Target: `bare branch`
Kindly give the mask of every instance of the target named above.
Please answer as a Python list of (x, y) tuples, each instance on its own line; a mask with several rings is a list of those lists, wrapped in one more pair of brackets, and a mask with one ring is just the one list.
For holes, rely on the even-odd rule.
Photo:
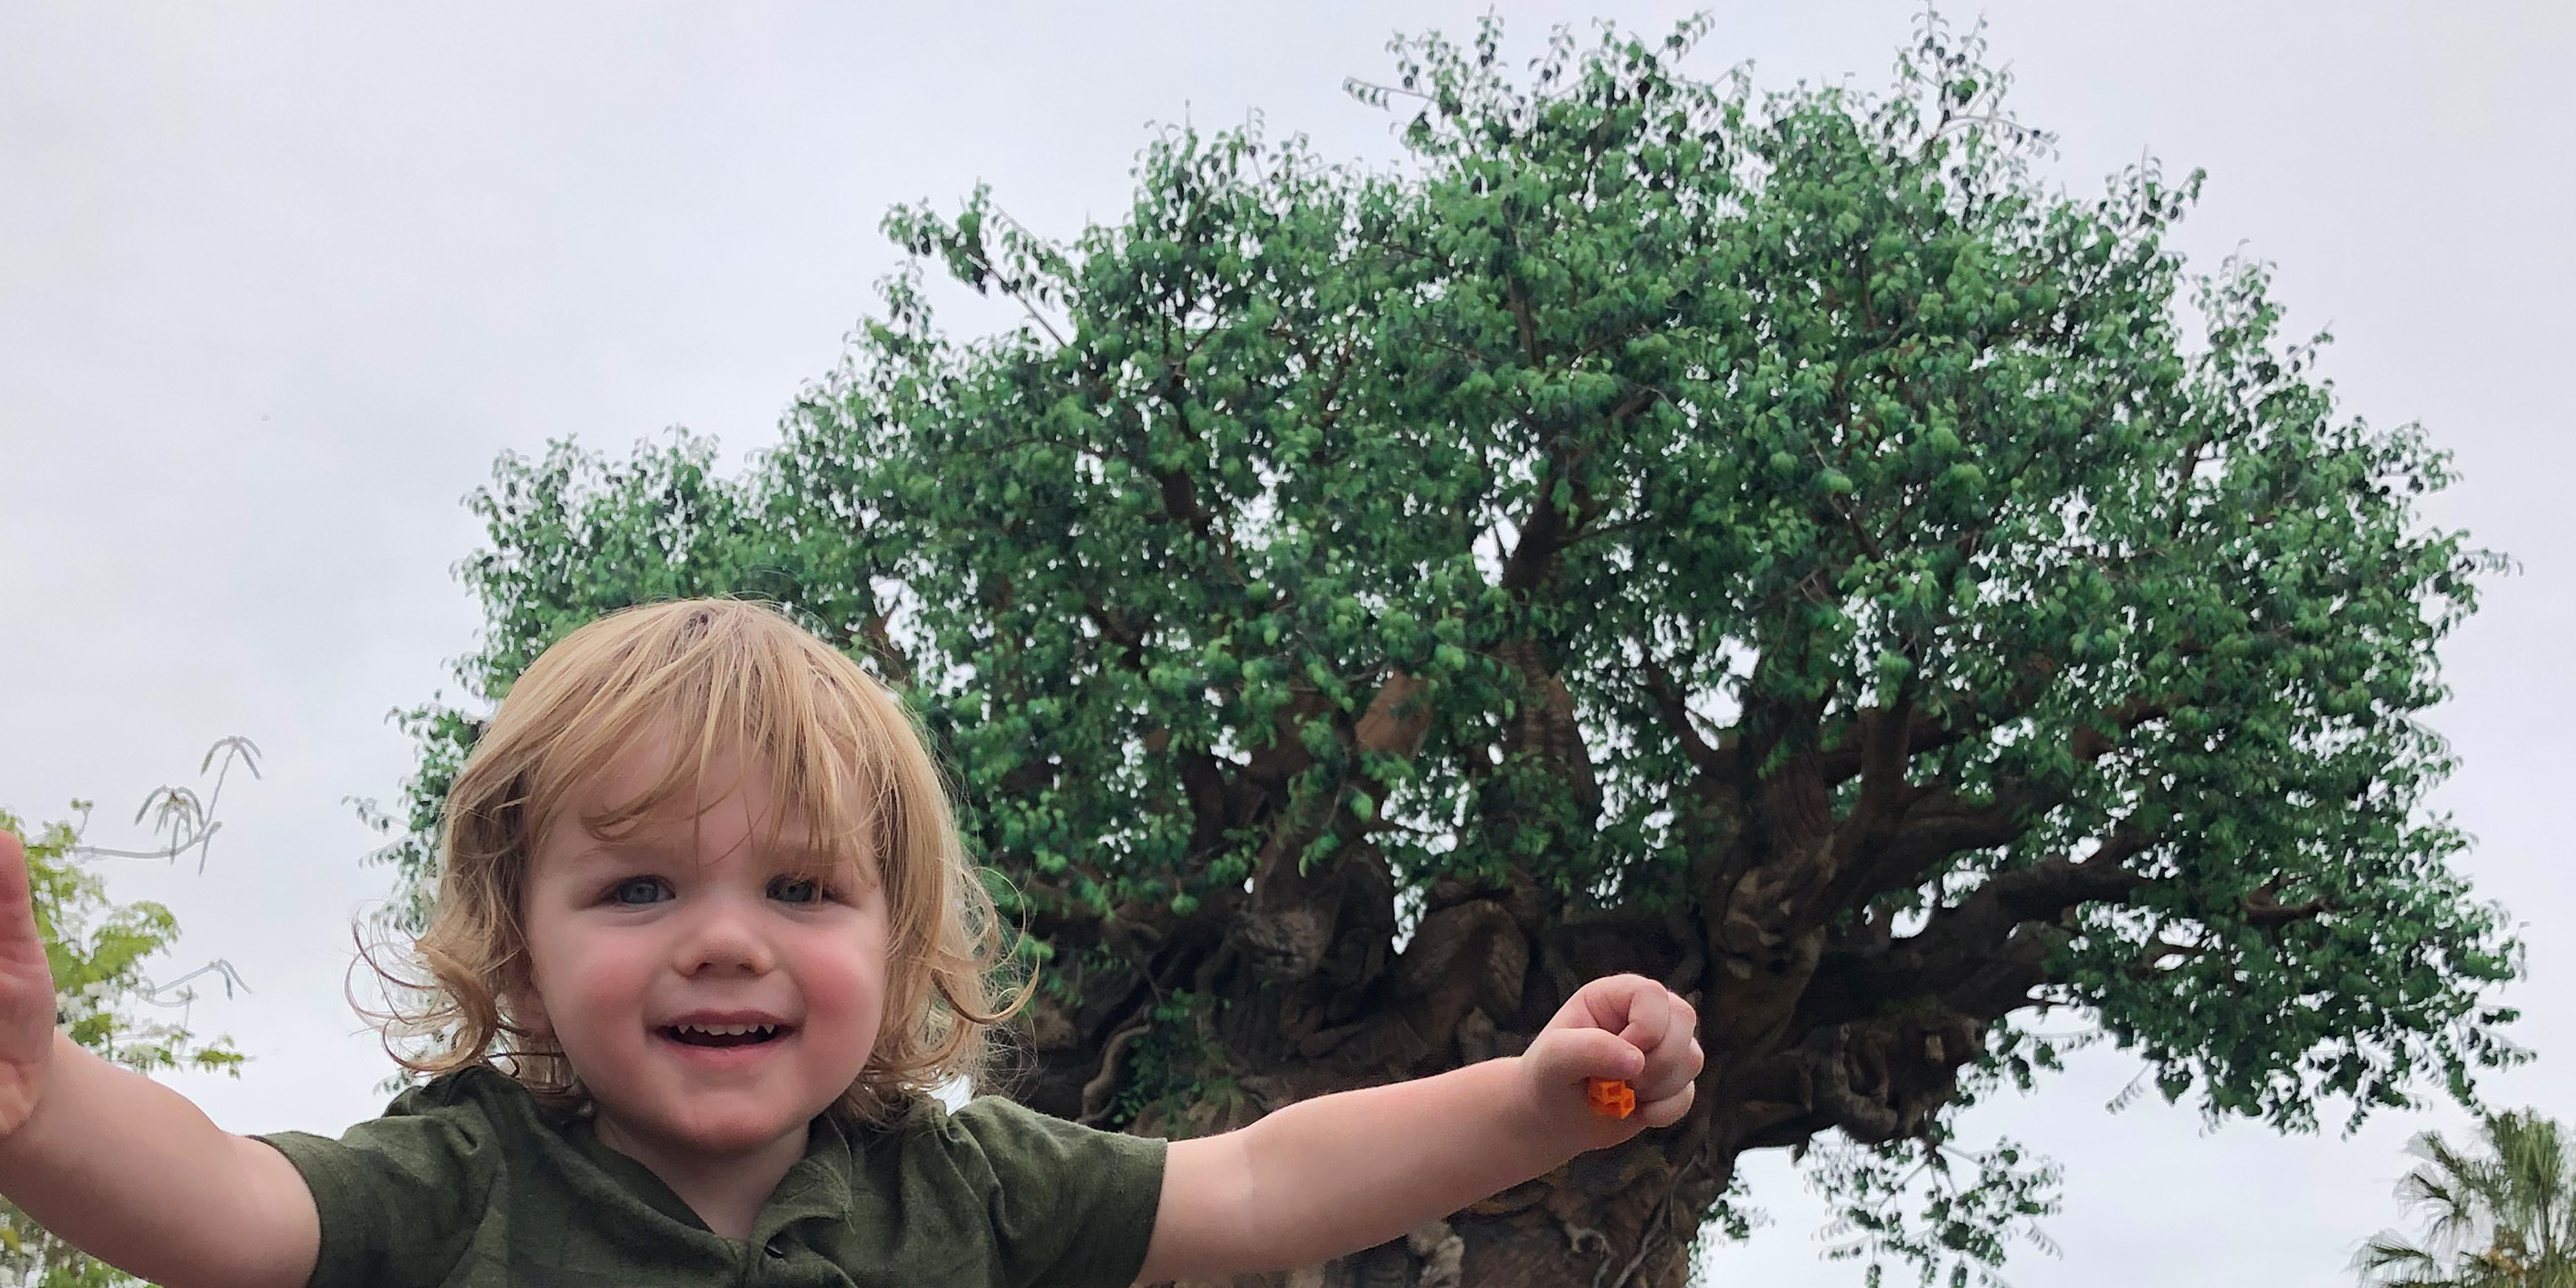
[(1868, 849), (1856, 853), (1839, 871), (1817, 906), (1821, 914), (1855, 906), (1882, 892), (1914, 885), (1936, 866), (1953, 855), (2004, 846), (2020, 836), (2031, 813), (2046, 803), (2036, 792), (2008, 787), (1988, 802), (1975, 803), (1946, 790), (1919, 791), (1905, 798), (1895, 824), (1882, 828)]
[(1802, 1026), (1835, 1023), (1866, 1015), (1890, 998), (1971, 992), (1984, 1009), (2011, 1010), (2020, 994), (2044, 981), (2038, 974), (2050, 934), (2062, 936), (2065, 913), (2087, 903), (2123, 903), (2150, 882), (2124, 865), (2151, 846), (2153, 839), (2122, 827), (2113, 831), (2083, 860), (2058, 857), (1995, 875), (1958, 903), (1933, 913), (1919, 932), (1879, 947), (1822, 961), (1799, 1013)]
[(1732, 778), (1739, 769), (1732, 745), (1711, 746), (1703, 737), (1680, 689), (1670, 674), (1650, 657), (1641, 668), (1649, 695), (1654, 699), (1657, 710), (1688, 758), (1706, 775), (1720, 779)]
[(2290, 904), (2282, 904), (2278, 898), (2279, 881), (2275, 878), (2240, 899), (2239, 907), (2246, 920), (2254, 926), (2267, 930), (2313, 918), (2335, 909), (2336, 905), (2330, 896), (2320, 896)]
[(1418, 751), (1431, 723), (1431, 706), (1422, 700), (1429, 688), (1429, 682), (1407, 672), (1396, 672), (1383, 682), (1356, 725), (1354, 736), (1358, 749), (1411, 759)]
[(1833, 867), (1838, 874), (1857, 868), (1859, 856), (1883, 848), (1905, 820), (1908, 805), (1919, 795), (1906, 780), (1913, 709), (1910, 685), (1888, 709), (1875, 711), (1863, 718), (1860, 733), (1860, 795), (1836, 828), (1833, 844)]
[[(1862, 772), (1867, 734), (1873, 722), (1882, 719), (1884, 714), (1878, 707), (1859, 710), (1854, 721), (1858, 736), (1846, 736), (1834, 746), (1818, 753), (1817, 765), (1829, 786), (1846, 781)], [(1903, 742), (1911, 754), (1923, 754), (1947, 748), (1965, 735), (1945, 718), (1911, 703)]]
[(2170, 714), (2172, 703), (2159, 699), (2133, 698), (2112, 713), (2111, 722), (2114, 731), (2106, 733), (2097, 726), (2087, 724), (2076, 729), (2070, 741), (2070, 751), (2080, 761), (2088, 763), (2096, 761), (2116, 748), (2124, 737), (2146, 724), (2162, 719)]

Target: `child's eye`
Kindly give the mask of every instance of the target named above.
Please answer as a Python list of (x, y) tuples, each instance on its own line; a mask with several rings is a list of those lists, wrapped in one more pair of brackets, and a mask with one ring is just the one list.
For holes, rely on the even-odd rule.
[(770, 882), (768, 892), (770, 898), (783, 902), (797, 904), (818, 902), (823, 892), (820, 882), (811, 878), (779, 877)]
[(638, 906), (660, 902), (673, 896), (669, 884), (659, 877), (633, 877), (624, 880), (611, 887), (607, 895), (608, 901), (619, 905)]

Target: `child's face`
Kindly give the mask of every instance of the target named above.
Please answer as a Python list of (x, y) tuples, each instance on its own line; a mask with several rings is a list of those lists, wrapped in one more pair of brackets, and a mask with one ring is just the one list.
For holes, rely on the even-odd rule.
[(645, 747), (571, 802), (543, 833), (526, 884), (524, 915), (532, 989), (519, 1003), (531, 1023), (551, 1032), (595, 1102), (600, 1132), (613, 1145), (713, 1158), (802, 1146), (808, 1122), (848, 1089), (869, 1057), (883, 1017), (889, 923), (873, 861), (814, 881), (798, 851), (802, 830), (777, 825), (765, 767), (728, 758), (715, 762), (703, 790), (715, 803), (701, 818), (654, 819), (625, 841), (605, 844), (581, 828), (580, 814), (604, 812), (641, 794), (663, 764), (664, 745)]

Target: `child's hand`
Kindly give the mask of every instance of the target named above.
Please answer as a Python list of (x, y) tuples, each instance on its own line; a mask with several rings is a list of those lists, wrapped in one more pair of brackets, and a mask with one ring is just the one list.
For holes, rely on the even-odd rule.
[[(1480, 1062), (1428, 1077), (1311, 1098), (1282, 1108), (1237, 1131), (1175, 1142), (1170, 1147), (1158, 1212), (1140, 1283), (1213, 1280), (1283, 1266), (1309, 1265), (1383, 1242), (1551, 1170), (1584, 1151), (1620, 1144), (1646, 1128), (1671, 1126), (1688, 1111), (1703, 1063), (1693, 1007), (1652, 979), (1624, 975), (1595, 980), (1578, 991), (1518, 1057)], [(1625, 1117), (1601, 1116), (1587, 1102), (1584, 1082), (1594, 1078), (1621, 1080), (1634, 1092), (1635, 1108)]]
[[(1564, 1122), (1589, 1150), (1624, 1140), (1645, 1128), (1672, 1125), (1689, 1109), (1705, 1058), (1695, 1036), (1696, 1014), (1687, 1001), (1655, 981), (1634, 974), (1595, 979), (1576, 993), (1532, 1042), (1524, 1057), (1538, 1102), (1551, 1120)], [(1634, 1091), (1635, 1111), (1623, 1118), (1598, 1114), (1587, 1100), (1586, 1081), (1591, 1079), (1623, 1080)]]
[(46, 955), (35, 925), (28, 868), (21, 840), (0, 828), (0, 1138), (10, 1135), (33, 1114), (39, 1096), (46, 1084), (55, 1044), (56, 995)]

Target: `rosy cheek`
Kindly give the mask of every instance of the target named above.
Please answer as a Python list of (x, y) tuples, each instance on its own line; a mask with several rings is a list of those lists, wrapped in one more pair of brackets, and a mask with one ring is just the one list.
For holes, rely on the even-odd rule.
[(853, 954), (845, 937), (819, 937), (808, 944), (802, 986), (809, 1011), (816, 1019), (826, 1020), (843, 1030), (843, 1036), (862, 1049), (872, 1044), (873, 1029), (882, 1022), (883, 965), (865, 953)]
[(624, 937), (595, 935), (579, 937), (564, 956), (562, 974), (586, 1013), (583, 1018), (595, 1025), (626, 1019), (629, 1012), (638, 1012), (649, 977), (649, 953), (639, 944), (624, 941)]
[(819, 956), (806, 973), (805, 991), (808, 1005), (815, 1010), (828, 1013), (837, 1019), (846, 1020), (853, 1017), (864, 1001), (857, 972), (844, 962), (829, 956)]

